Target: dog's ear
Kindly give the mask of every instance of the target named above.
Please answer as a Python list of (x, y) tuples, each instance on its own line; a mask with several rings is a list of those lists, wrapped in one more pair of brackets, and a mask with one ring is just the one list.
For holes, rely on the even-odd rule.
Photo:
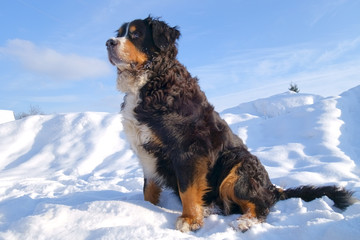
[(171, 27), (164, 22), (157, 19), (154, 19), (150, 17), (149, 16), (146, 20), (148, 21), (151, 26), (153, 39), (155, 46), (159, 48), (162, 51), (166, 51), (170, 47), (174, 45), (175, 45), (176, 40), (180, 38), (180, 32), (177, 27)]

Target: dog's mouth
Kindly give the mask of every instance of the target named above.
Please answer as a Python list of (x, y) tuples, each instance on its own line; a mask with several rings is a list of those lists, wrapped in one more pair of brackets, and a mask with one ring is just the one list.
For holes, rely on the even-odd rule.
[(108, 48), (108, 58), (111, 64), (115, 65), (113, 66), (123, 65), (127, 64), (122, 58), (118, 57), (118, 56), (114, 50)]
[(106, 45), (108, 53), (108, 58), (111, 64), (118, 67), (127, 65), (130, 64), (126, 62), (120, 55), (118, 51), (119, 44), (113, 39), (109, 39), (106, 43)]
[(118, 66), (122, 66), (127, 65), (129, 64), (122, 58), (118, 56), (117, 51), (113, 48), (109, 48), (109, 47), (107, 48), (108, 52), (108, 58), (111, 64), (118, 67)]

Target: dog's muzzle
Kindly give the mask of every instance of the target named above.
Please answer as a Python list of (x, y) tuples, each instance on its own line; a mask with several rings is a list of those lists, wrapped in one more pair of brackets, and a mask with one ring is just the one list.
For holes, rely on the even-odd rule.
[(106, 41), (106, 45), (108, 50), (111, 49), (119, 43), (114, 39), (112, 38)]

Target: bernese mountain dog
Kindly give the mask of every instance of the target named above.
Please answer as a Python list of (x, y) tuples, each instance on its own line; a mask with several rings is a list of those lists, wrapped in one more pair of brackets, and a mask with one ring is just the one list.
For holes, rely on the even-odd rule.
[(180, 33), (177, 27), (171, 27), (163, 21), (149, 16), (145, 19), (124, 23), (117, 31), (117, 36), (109, 39), (106, 43), (109, 61), (117, 67), (117, 88), (125, 94), (122, 110), (122, 123), (127, 137), (142, 166), (144, 175), (144, 199), (154, 204), (158, 204), (160, 195), (164, 187), (170, 188), (180, 197), (182, 205), (182, 214), (176, 221), (176, 229), (184, 232), (197, 230), (202, 227), (205, 206), (215, 205), (225, 214), (241, 213), (235, 227), (244, 232), (254, 224), (264, 222), (271, 208), (277, 201), (296, 197), (308, 201), (325, 196), (333, 200), (335, 206), (343, 210), (355, 201), (352, 192), (336, 186), (303, 186), (291, 189), (282, 189), (272, 184), (266, 170), (257, 157), (251, 154), (241, 139), (233, 133), (228, 125), (214, 109), (199, 86), (197, 81), (177, 59), (177, 43)]

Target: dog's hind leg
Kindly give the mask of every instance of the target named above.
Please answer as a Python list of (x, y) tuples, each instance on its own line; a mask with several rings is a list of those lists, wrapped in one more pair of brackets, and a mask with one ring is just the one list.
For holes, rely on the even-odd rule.
[(225, 214), (231, 214), (231, 207), (234, 203), (240, 207), (242, 214), (242, 216), (237, 219), (235, 228), (237, 228), (243, 232), (247, 231), (252, 225), (263, 222), (266, 216), (259, 216), (259, 209), (260, 207), (250, 200), (250, 196), (244, 196), (244, 198), (239, 197), (235, 190), (237, 190), (239, 181), (244, 181), (243, 176), (239, 175), (238, 169), (241, 167), (242, 163), (238, 163), (238, 164), (234, 166), (227, 176), (222, 182), (219, 189), (220, 197), (223, 201), (224, 209)]
[(256, 213), (256, 205), (253, 203), (249, 201), (245, 200), (238, 200), (237, 203), (241, 208), (243, 213), (243, 215), (238, 218), (234, 227), (239, 229), (240, 231), (244, 232), (248, 230), (252, 226), (256, 224), (260, 223), (264, 221), (264, 218), (259, 218)]

